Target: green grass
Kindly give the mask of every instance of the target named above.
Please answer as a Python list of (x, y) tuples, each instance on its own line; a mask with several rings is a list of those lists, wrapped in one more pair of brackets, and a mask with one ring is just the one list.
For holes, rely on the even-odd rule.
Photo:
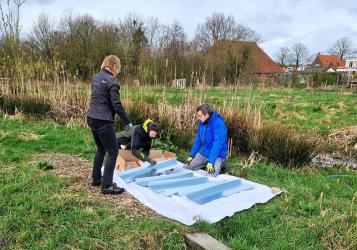
[(125, 85), (122, 89), (123, 97), (135, 100), (141, 99), (149, 103), (155, 103), (165, 99), (170, 105), (181, 105), (184, 100), (190, 98), (196, 101), (206, 102), (215, 106), (230, 105), (234, 107), (243, 107), (248, 101), (254, 107), (258, 107), (263, 104), (262, 114), (264, 120), (271, 121), (276, 121), (285, 124), (293, 125), (302, 130), (307, 130), (316, 129), (324, 131), (334, 128), (339, 128), (357, 124), (357, 93), (345, 92), (332, 92), (312, 91), (301, 89), (288, 88), (284, 89), (260, 88), (239, 88), (231, 90), (224, 88), (193, 89), (189, 88), (185, 89), (179, 89), (156, 87), (144, 87), (137, 89), (133, 89)]
[[(114, 249), (136, 249), (140, 248), (183, 249), (185, 245), (184, 233), (190, 231), (206, 232), (234, 249), (357, 249), (357, 172), (335, 169), (318, 170), (306, 169), (295, 171), (261, 163), (255, 164), (249, 168), (241, 169), (239, 165), (240, 159), (230, 159), (232, 173), (263, 184), (280, 187), (288, 191), (265, 204), (259, 204), (246, 211), (241, 212), (212, 225), (202, 222), (190, 228), (175, 222), (162, 219), (141, 218), (132, 220), (122, 211), (112, 212), (109, 204), (101, 202), (79, 190), (70, 189), (69, 180), (57, 177), (51, 174), (51, 170), (44, 171), (34, 164), (27, 163), (39, 153), (54, 152), (81, 155), (87, 159), (92, 159), (94, 152), (94, 144), (89, 129), (76, 127), (71, 128), (48, 121), (33, 122), (0, 118), (0, 249), (22, 248), (27, 249), (45, 249), (68, 248), (95, 249), (99, 248)], [(327, 180), (326, 176), (332, 174), (347, 174), (353, 177)], [(38, 134), (37, 140), (25, 140), (23, 134)]]
[[(187, 229), (176, 222), (168, 223), (164, 220), (144, 219), (134, 221), (121, 211), (112, 214), (109, 206), (86, 196), (85, 192), (67, 192), (71, 181), (53, 176), (49, 171), (40, 170), (39, 165), (26, 163), (39, 153), (52, 152), (60, 152), (70, 154), (83, 154), (86, 159), (93, 156), (95, 147), (88, 129), (78, 128), (68, 128), (49, 121), (36, 123), (18, 120), (7, 120), (0, 118), (1, 135), (0, 140), (1, 150), (0, 159), (1, 163), (0, 190), (0, 248), (50, 249), (63, 248), (95, 249), (100, 248), (134, 249), (139, 246), (143, 248), (157, 247), (164, 248), (173, 248), (184, 245), (183, 231)], [(39, 140), (26, 141), (20, 138), (19, 133), (28, 133), (40, 135)]]

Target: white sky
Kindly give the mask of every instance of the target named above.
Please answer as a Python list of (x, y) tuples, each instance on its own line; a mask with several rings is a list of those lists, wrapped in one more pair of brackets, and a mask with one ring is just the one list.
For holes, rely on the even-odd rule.
[[(104, 0), (100, 1), (88, 0), (27, 0), (22, 9), (21, 17), (23, 33), (29, 32), (30, 28), (40, 13), (47, 13), (53, 20), (58, 20), (65, 10), (71, 9), (74, 14), (89, 14), (99, 20), (115, 21), (131, 12), (146, 17), (155, 16), (163, 23), (168, 24), (176, 20), (182, 23), (189, 38), (193, 37), (197, 24), (202, 22), (215, 11), (233, 15), (238, 22), (248, 25), (261, 34), (264, 40), (261, 46), (272, 58), (281, 46), (289, 47), (298, 42), (304, 43), (312, 54), (325, 51), (338, 39), (344, 36), (349, 36), (357, 48), (357, 0), (236, 0), (120, 0)], [(0, 0), (3, 4), (5, 0)]]

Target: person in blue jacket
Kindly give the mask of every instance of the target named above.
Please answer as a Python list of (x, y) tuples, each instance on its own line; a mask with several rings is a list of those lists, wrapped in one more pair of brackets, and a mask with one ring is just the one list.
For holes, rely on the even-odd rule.
[(227, 134), (227, 128), (223, 118), (218, 113), (213, 111), (211, 107), (207, 104), (202, 104), (196, 108), (196, 114), (199, 121), (196, 137), (188, 158), (184, 167), (193, 170), (197, 170), (205, 167), (206, 171), (210, 174), (219, 175), (219, 174), (227, 156), (228, 147)]

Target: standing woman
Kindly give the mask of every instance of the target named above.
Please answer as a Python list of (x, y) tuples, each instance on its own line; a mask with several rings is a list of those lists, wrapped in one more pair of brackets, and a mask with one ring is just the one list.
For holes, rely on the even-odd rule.
[[(102, 194), (117, 194), (121, 193), (125, 190), (117, 186), (113, 182), (113, 176), (118, 150), (114, 126), (114, 119), (116, 112), (127, 127), (131, 127), (131, 122), (122, 105), (119, 92), (120, 87), (116, 77), (119, 72), (121, 67), (119, 58), (115, 55), (108, 55), (103, 61), (100, 72), (95, 75), (91, 84), (91, 97), (89, 107), (87, 114), (87, 122), (92, 131), (93, 136), (97, 147), (97, 149), (93, 165), (92, 176), (92, 186), (97, 186), (102, 185)], [(102, 177), (101, 169), (104, 159), (106, 153), (108, 153), (107, 159), (105, 163), (104, 172)]]

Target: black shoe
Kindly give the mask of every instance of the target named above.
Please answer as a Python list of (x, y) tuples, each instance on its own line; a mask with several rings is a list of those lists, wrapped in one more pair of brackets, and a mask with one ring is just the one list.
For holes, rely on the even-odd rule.
[(102, 193), (105, 194), (119, 194), (125, 191), (124, 189), (119, 187), (114, 183), (114, 184), (108, 187), (102, 187)]
[(101, 178), (97, 180), (92, 180), (91, 186), (100, 186), (101, 184), (102, 178)]

